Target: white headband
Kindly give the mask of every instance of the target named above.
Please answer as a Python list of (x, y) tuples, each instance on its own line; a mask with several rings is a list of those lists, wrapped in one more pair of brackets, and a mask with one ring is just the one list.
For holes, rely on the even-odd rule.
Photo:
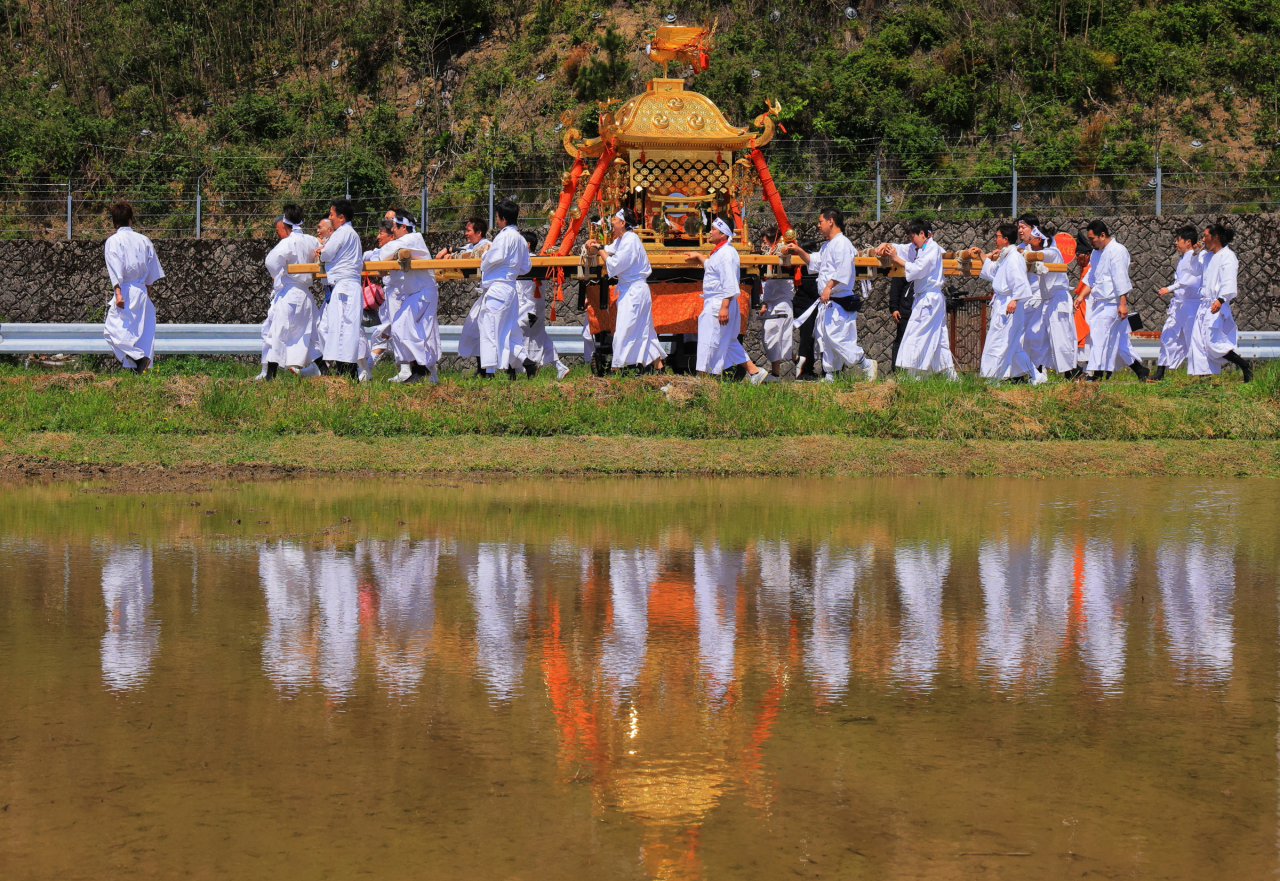
[(1039, 238), (1044, 243), (1048, 243), (1048, 237), (1043, 234), (1038, 227), (1033, 227), (1029, 237), (1034, 238)]
[(277, 223), (282, 223), (286, 225), (295, 230), (303, 228), (301, 224), (296, 224), (287, 220), (283, 215), (278, 219)]
[(712, 223), (712, 227), (718, 230), (728, 238), (732, 238), (732, 231), (726, 222), (721, 218), (717, 217)]
[(395, 219), (395, 223), (410, 229), (417, 229), (415, 224), (412, 220), (397, 215)]
[(634, 229), (637, 227), (626, 222), (625, 209), (620, 209), (614, 216), (618, 219), (622, 220), (626, 224), (629, 229)]

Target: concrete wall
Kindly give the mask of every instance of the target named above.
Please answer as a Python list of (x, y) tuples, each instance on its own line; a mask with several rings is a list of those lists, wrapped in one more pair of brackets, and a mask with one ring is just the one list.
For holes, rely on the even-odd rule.
[[(155, 242), (167, 276), (152, 289), (160, 322), (253, 323), (263, 320), (272, 286), (262, 263), (271, 243), (266, 240), (207, 240), (174, 239)], [(67, 322), (100, 320), (110, 291), (100, 242), (0, 241), (0, 322)], [(1232, 215), (1220, 219), (1237, 230), (1233, 248), (1241, 257), (1240, 296), (1235, 303), (1235, 316), (1242, 329), (1280, 330), (1280, 215)], [(1171, 280), (1173, 266), (1172, 231), (1184, 223), (1203, 224), (1219, 217), (1176, 217), (1122, 216), (1103, 218), (1132, 255), (1133, 297), (1149, 328), (1158, 329), (1163, 320), (1165, 302), (1154, 293)], [(887, 281), (879, 279), (859, 323), (863, 344), (874, 358), (886, 358), (893, 336), (893, 322), (887, 311)], [(954, 220), (939, 223), (934, 235), (945, 250), (979, 244), (990, 248), (996, 220)], [(472, 283), (442, 284), (441, 323), (461, 324), (475, 296)], [(903, 223), (847, 224), (846, 232), (856, 246), (907, 240)], [(568, 283), (556, 324), (581, 324), (575, 284)], [(1045, 216), (1041, 220), (1069, 233), (1078, 230), (1089, 218)], [(955, 280), (955, 288), (974, 294), (984, 293), (981, 280)], [(433, 249), (462, 241), (460, 234), (428, 236)], [(747, 347), (761, 359), (757, 324), (753, 324)], [(807, 222), (797, 225), (801, 238), (816, 237), (816, 228)]]

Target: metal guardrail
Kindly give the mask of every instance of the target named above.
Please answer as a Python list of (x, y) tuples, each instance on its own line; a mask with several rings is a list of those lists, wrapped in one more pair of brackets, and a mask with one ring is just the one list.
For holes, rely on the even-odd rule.
[[(1239, 331), (1237, 350), (1242, 357), (1248, 360), (1263, 360), (1280, 358), (1280, 331)], [(1131, 336), (1130, 343), (1134, 355), (1141, 360), (1155, 360), (1159, 358), (1160, 340), (1156, 338)]]
[[(57, 354), (111, 355), (111, 351), (103, 336), (103, 325), (99, 323), (12, 323), (0, 325), (0, 355)], [(260, 324), (157, 324), (154, 349), (157, 355), (208, 355), (217, 354), (240, 355), (260, 355), (262, 345)], [(563, 355), (582, 355), (584, 347), (580, 326), (548, 326), (548, 332), (559, 353)], [(456, 355), (461, 326), (444, 324), (440, 329), (443, 355)]]

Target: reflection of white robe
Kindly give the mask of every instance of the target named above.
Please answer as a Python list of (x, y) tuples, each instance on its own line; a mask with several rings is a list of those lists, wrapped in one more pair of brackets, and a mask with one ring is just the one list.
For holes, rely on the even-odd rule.
[(147, 289), (164, 276), (153, 245), (147, 237), (135, 232), (129, 227), (121, 227), (107, 239), (105, 246), (106, 263), (112, 286), (120, 286), (124, 308), (117, 307), (113, 290), (110, 298), (104, 329), (104, 336), (115, 355), (125, 367), (132, 367), (141, 360), (153, 358), (156, 313)]
[[(1232, 314), (1231, 303), (1237, 295), (1238, 258), (1229, 247), (1224, 247), (1211, 257), (1204, 271), (1200, 302), (1195, 325), (1192, 332), (1187, 371), (1189, 375), (1217, 375), (1226, 362), (1225, 356), (1236, 348), (1238, 341), (1238, 330)], [(1210, 311), (1214, 300), (1220, 298), (1225, 301), (1216, 314)]]
[(378, 679), (391, 695), (406, 696), (416, 692), (425, 669), (434, 619), (434, 592), (438, 567), (439, 541), (433, 539), (411, 543), (406, 541), (365, 543), (378, 589), (378, 632), (375, 642), (375, 660)]
[(1163, 599), (1164, 623), (1170, 657), (1181, 673), (1193, 679), (1226, 682), (1230, 677), (1233, 664), (1233, 642), (1234, 560), (1231, 550), (1214, 541), (1209, 542), (1199, 538), (1184, 542), (1170, 541), (1162, 544), (1157, 555), (1157, 577)]
[(612, 367), (620, 368), (632, 365), (647, 365), (665, 357), (665, 352), (657, 336), (652, 314), (652, 296), (647, 282), (651, 269), (643, 244), (635, 232), (629, 230), (602, 251), (606, 256), (606, 270), (610, 276), (618, 278), (617, 314), (613, 336), (613, 354)]
[(509, 701), (519, 692), (523, 679), (526, 648), (526, 630), (528, 610), (531, 600), (530, 580), (522, 546), (502, 543), (486, 543), (478, 546), (474, 565), (467, 567), (471, 596), (476, 615), (476, 662), (493, 698), (498, 701)]
[(310, 681), (312, 673), (311, 632), (313, 593), (313, 575), (309, 550), (297, 545), (280, 542), (273, 545), (262, 545), (259, 549), (259, 582), (265, 598), (268, 621), (263, 647), (263, 668), (267, 676), (283, 694), (292, 696)]
[(1085, 617), (1082, 655), (1086, 664), (1094, 673), (1105, 691), (1116, 691), (1122, 682), (1126, 650), (1126, 626), (1125, 617), (1126, 595), (1131, 582), (1134, 560), (1131, 548), (1120, 545), (1109, 539), (1091, 538), (1085, 542), (1082, 579), (1083, 608)]
[(289, 274), (286, 267), (290, 264), (314, 262), (318, 239), (295, 229), (285, 238), (279, 241), (266, 258), (265, 265), (273, 281), (273, 299), (262, 331), (265, 345), (263, 360), (287, 367), (305, 367), (321, 356), (316, 337), (317, 310), (310, 290), (312, 274)]
[(694, 599), (697, 616), (700, 662), (710, 699), (714, 704), (722, 701), (734, 679), (734, 662), (736, 631), (736, 603), (738, 582), (743, 562), (743, 552), (724, 550), (713, 544), (709, 549), (700, 544), (694, 550)]
[(159, 629), (151, 617), (153, 583), (151, 549), (136, 547), (112, 548), (102, 570), (101, 585), (106, 609), (106, 631), (101, 642), (101, 663), (104, 682), (111, 690), (122, 691), (138, 688), (145, 684), (158, 648)]
[(1050, 548), (1037, 539), (1025, 545), (1011, 546), (1007, 538), (985, 541), (979, 551), (979, 575), (984, 597), (984, 625), (979, 646), (980, 663), (990, 670), (997, 684), (1003, 687), (1048, 682), (1066, 627), (1073, 563), (1067, 546), (1062, 541)]
[(897, 367), (929, 374), (942, 373), (954, 379), (954, 360), (951, 352), (946, 317), (946, 302), (943, 290), (943, 272), (942, 249), (931, 237), (923, 247), (918, 249), (912, 244), (894, 244), (895, 250), (905, 262), (905, 279), (913, 284), (914, 295), (912, 308), (895, 363)]
[(851, 628), (857, 582), (871, 560), (870, 548), (835, 554), (824, 544), (815, 556), (812, 589), (813, 619), (812, 630), (805, 642), (805, 666), (812, 680), (815, 694), (823, 700), (832, 701), (842, 696), (847, 688), (850, 674)]
[(354, 559), (348, 554), (342, 554), (333, 549), (326, 549), (315, 555), (316, 574), (316, 588), (319, 604), (319, 624), (320, 632), (318, 666), (320, 683), (330, 700), (339, 701), (352, 694), (357, 675), (359, 625), (359, 588)]
[(637, 685), (646, 652), (648, 629), (648, 594), (658, 575), (659, 561), (657, 552), (651, 549), (615, 549), (610, 550), (609, 569), (611, 600), (610, 626), (601, 649), (601, 670), (613, 696)]
[(892, 674), (908, 683), (922, 687), (930, 685), (937, 671), (942, 620), (941, 610), (942, 588), (949, 572), (950, 560), (950, 546), (944, 543), (935, 547), (923, 544), (899, 543), (895, 549), (895, 568), (902, 605), (902, 619), (900, 623), (900, 640), (892, 662)]

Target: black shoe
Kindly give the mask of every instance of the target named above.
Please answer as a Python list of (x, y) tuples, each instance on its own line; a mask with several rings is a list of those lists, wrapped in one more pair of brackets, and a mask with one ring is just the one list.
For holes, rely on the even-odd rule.
[(1062, 374), (1063, 378), (1067, 380), (1073, 380), (1079, 377), (1083, 372), (1083, 368), (1077, 366), (1068, 370)]
[(509, 380), (514, 381), (517, 377), (517, 373), (515, 367), (507, 367), (506, 370)]
[(1133, 370), (1139, 381), (1144, 381), (1149, 377), (1150, 373), (1149, 369), (1140, 360), (1136, 360), (1129, 366)]
[(1155, 383), (1163, 381), (1165, 377), (1166, 367), (1163, 365), (1157, 365), (1155, 372), (1144, 380), (1148, 382)]
[(266, 366), (266, 372), (265, 381), (271, 381), (276, 379), (279, 367), (278, 362), (268, 362)]
[(328, 376), (332, 374), (329, 366), (323, 358), (318, 358), (313, 362), (322, 376)]
[(523, 362), (523, 366), (526, 376), (531, 379), (535, 377), (539, 370), (539, 365), (535, 363), (532, 359), (526, 358)]
[(800, 382), (816, 382), (820, 381), (820, 377), (813, 373), (802, 373), (796, 377), (795, 381)]
[(1251, 382), (1253, 378), (1253, 371), (1250, 363), (1243, 358), (1237, 351), (1233, 350), (1224, 357), (1226, 361), (1236, 366), (1242, 372), (1242, 381), (1245, 383)]
[(401, 384), (408, 385), (417, 384), (426, 380), (428, 376), (428, 369), (423, 365), (417, 362), (410, 362), (410, 376)]
[(1087, 378), (1087, 382), (1100, 382), (1104, 377), (1104, 371), (1093, 371)]

